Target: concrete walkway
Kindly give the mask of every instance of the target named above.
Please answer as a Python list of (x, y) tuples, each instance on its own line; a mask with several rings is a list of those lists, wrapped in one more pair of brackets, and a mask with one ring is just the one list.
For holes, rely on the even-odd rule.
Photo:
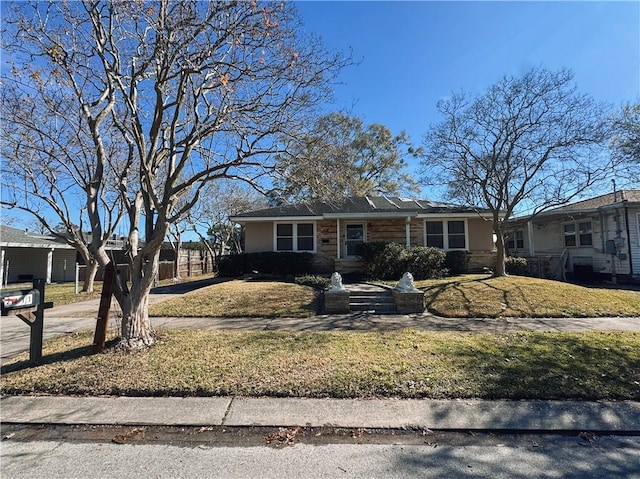
[(0, 398), (0, 419), (2, 423), (37, 424), (94, 425), (239, 426), (290, 426), (362, 428), (414, 428), (438, 430), (485, 430), (550, 432), (583, 431), (625, 434), (640, 432), (640, 402), (624, 401), (618, 402), (540, 401), (429, 400), (372, 399), (368, 400), (277, 398), (181, 398), (169, 397), (147, 398), (119, 397), (58, 397), (48, 396), (32, 397), (13, 396)]

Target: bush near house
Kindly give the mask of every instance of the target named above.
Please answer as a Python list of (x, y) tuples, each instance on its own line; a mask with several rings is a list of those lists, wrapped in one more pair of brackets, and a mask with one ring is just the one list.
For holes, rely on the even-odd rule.
[(506, 257), (505, 260), (505, 269), (507, 273), (520, 276), (528, 276), (528, 262), (526, 258), (518, 257)]
[(261, 252), (259, 253), (249, 253), (225, 256), (220, 259), (218, 266), (218, 275), (222, 277), (236, 277), (255, 272), (266, 274), (283, 276), (290, 275), (301, 275), (310, 273), (312, 265), (312, 253), (274, 252)]
[(445, 261), (445, 266), (448, 270), (449, 274), (454, 276), (468, 273), (469, 261), (470, 260), (468, 252), (464, 251), (447, 251)]
[(372, 242), (361, 245), (358, 255), (365, 265), (367, 275), (372, 278), (383, 280), (398, 280), (405, 272), (409, 272), (417, 279), (426, 279), (440, 276), (444, 267), (445, 253), (436, 248), (418, 246), (414, 247), (409, 247), (396, 243)]

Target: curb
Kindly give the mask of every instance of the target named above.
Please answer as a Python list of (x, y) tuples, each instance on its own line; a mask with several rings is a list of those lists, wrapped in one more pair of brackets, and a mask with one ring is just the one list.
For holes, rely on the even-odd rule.
[(554, 433), (576, 431), (640, 434), (640, 402), (634, 401), (607, 402), (547, 401), (378, 399), (237, 398), (233, 397), (97, 397), (43, 396), (5, 396), (0, 399), (0, 421), (5, 424), (170, 426), (287, 427), (291, 426), (384, 429), (412, 429), (519, 432), (537, 432)]

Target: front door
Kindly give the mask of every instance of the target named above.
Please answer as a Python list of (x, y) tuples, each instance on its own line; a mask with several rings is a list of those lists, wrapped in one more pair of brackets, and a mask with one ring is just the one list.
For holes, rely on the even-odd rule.
[(363, 223), (358, 223), (356, 224), (346, 224), (345, 227), (346, 228), (345, 235), (345, 252), (347, 258), (355, 258), (357, 255), (357, 247), (365, 241), (365, 229)]

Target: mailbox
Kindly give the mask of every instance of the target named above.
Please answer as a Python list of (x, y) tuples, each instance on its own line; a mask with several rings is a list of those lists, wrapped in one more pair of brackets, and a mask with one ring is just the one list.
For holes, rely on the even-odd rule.
[(32, 289), (30, 290), (21, 290), (4, 292), (0, 293), (1, 303), (1, 309), (2, 315), (7, 315), (9, 311), (36, 307), (41, 303), (40, 291), (36, 289)]

